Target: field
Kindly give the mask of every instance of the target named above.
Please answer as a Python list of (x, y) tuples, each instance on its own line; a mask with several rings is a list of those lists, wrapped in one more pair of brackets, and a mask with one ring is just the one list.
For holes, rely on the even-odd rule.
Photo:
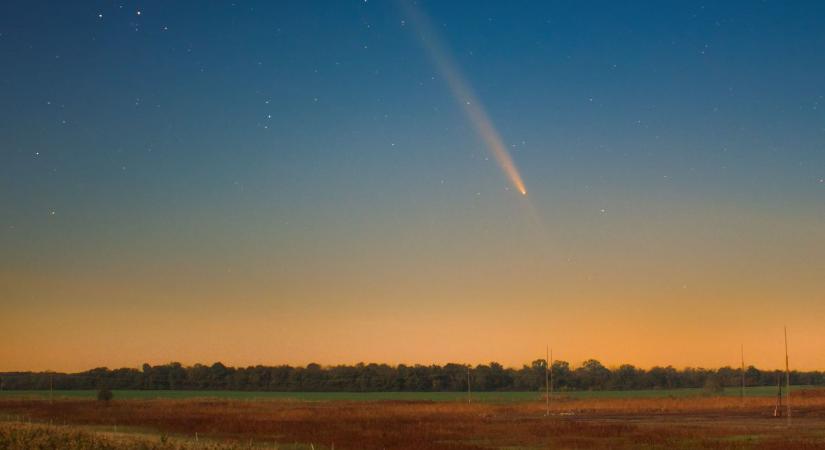
[(357, 399), (313, 398), (309, 401), (274, 397), (161, 399), (120, 397), (108, 403), (82, 398), (60, 397), (53, 401), (32, 396), (22, 397), (4, 393), (0, 401), (0, 449), (59, 448), (119, 449), (124, 448), (168, 449), (211, 448), (348, 449), (519, 449), (560, 448), (669, 449), (673, 448), (734, 449), (825, 449), (825, 390), (797, 390), (793, 399), (793, 424), (788, 428), (785, 419), (772, 417), (775, 398), (754, 390), (744, 400), (732, 395), (711, 397), (688, 393), (638, 396), (562, 397), (554, 398), (549, 418), (537, 393), (531, 393), (533, 401), (490, 401), (468, 404), (462, 401), (400, 400), (375, 400), (356, 393)]

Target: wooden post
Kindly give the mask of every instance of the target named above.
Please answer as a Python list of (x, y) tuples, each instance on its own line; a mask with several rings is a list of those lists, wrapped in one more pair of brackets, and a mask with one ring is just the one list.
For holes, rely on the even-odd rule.
[(787, 330), (787, 326), (784, 327), (785, 353), (786, 379), (786, 397), (787, 419), (787, 425), (790, 426), (791, 424), (791, 403), (790, 380), (789, 364), (788, 353)]

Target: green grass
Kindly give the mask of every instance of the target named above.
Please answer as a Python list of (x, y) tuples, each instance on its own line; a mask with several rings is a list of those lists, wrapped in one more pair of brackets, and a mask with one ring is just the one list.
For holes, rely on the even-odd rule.
[[(328, 401), (332, 400), (363, 401), (397, 400), (404, 401), (466, 401), (468, 395), (464, 392), (274, 392), (223, 391), (114, 390), (114, 399), (174, 399), (213, 398), (247, 400), (268, 400)], [(700, 396), (704, 394), (703, 389), (691, 389), (606, 391), (578, 391), (555, 393), (558, 395), (581, 399), (598, 398), (648, 398)], [(472, 396), (474, 401), (491, 402), (515, 402), (540, 400), (544, 394), (539, 392), (474, 392)], [(49, 398), (49, 390), (37, 391), (0, 391), (0, 398)], [(54, 392), (55, 398), (67, 398), (92, 399), (96, 398), (96, 390), (66, 390)], [(746, 396), (776, 396), (776, 388), (768, 386), (750, 387), (746, 388)], [(724, 395), (736, 396), (740, 393), (738, 388), (725, 389)], [(795, 386), (794, 389), (813, 388), (810, 386)]]

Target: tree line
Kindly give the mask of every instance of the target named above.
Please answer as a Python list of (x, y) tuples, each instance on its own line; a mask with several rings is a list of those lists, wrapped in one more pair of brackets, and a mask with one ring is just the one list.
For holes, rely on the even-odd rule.
[[(271, 366), (228, 367), (219, 362), (209, 365), (197, 364), (187, 367), (177, 362), (153, 366), (145, 363), (141, 369), (130, 368), (110, 369), (104, 367), (77, 373), (35, 372), (14, 372), (0, 373), (0, 390), (41, 390), (53, 388), (62, 390), (115, 389), (146, 390), (236, 390), (259, 391), (337, 391), (346, 392), (395, 391), (466, 391), (468, 387), (468, 367), (471, 389), (475, 391), (536, 391), (544, 388), (546, 360), (540, 359), (519, 368), (506, 368), (495, 362), (473, 366), (453, 363), (443, 365), (407, 365), (367, 364), (323, 366), (315, 363), (297, 367), (287, 365)], [(626, 364), (611, 369), (591, 358), (575, 368), (565, 361), (554, 361), (552, 367), (554, 386), (557, 391), (588, 390), (618, 390), (696, 388), (711, 386), (737, 387), (741, 385), (741, 368), (722, 367), (718, 369), (655, 367), (646, 370)], [(748, 386), (775, 386), (785, 373), (777, 370), (766, 371), (750, 366), (745, 371), (745, 381)], [(792, 371), (790, 383), (800, 385), (825, 385), (825, 371)]]

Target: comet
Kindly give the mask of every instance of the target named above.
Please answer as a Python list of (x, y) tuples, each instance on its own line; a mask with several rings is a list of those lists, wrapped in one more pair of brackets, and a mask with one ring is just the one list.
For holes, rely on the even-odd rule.
[(400, 1), (401, 5), (414, 24), (430, 57), (447, 82), (454, 98), (460, 106), (477, 133), (514, 188), (523, 195), (527, 196), (527, 190), (524, 182), (516, 166), (501, 137), (478, 97), (466, 80), (448, 49), (434, 28), (426, 14), (409, 1)]

